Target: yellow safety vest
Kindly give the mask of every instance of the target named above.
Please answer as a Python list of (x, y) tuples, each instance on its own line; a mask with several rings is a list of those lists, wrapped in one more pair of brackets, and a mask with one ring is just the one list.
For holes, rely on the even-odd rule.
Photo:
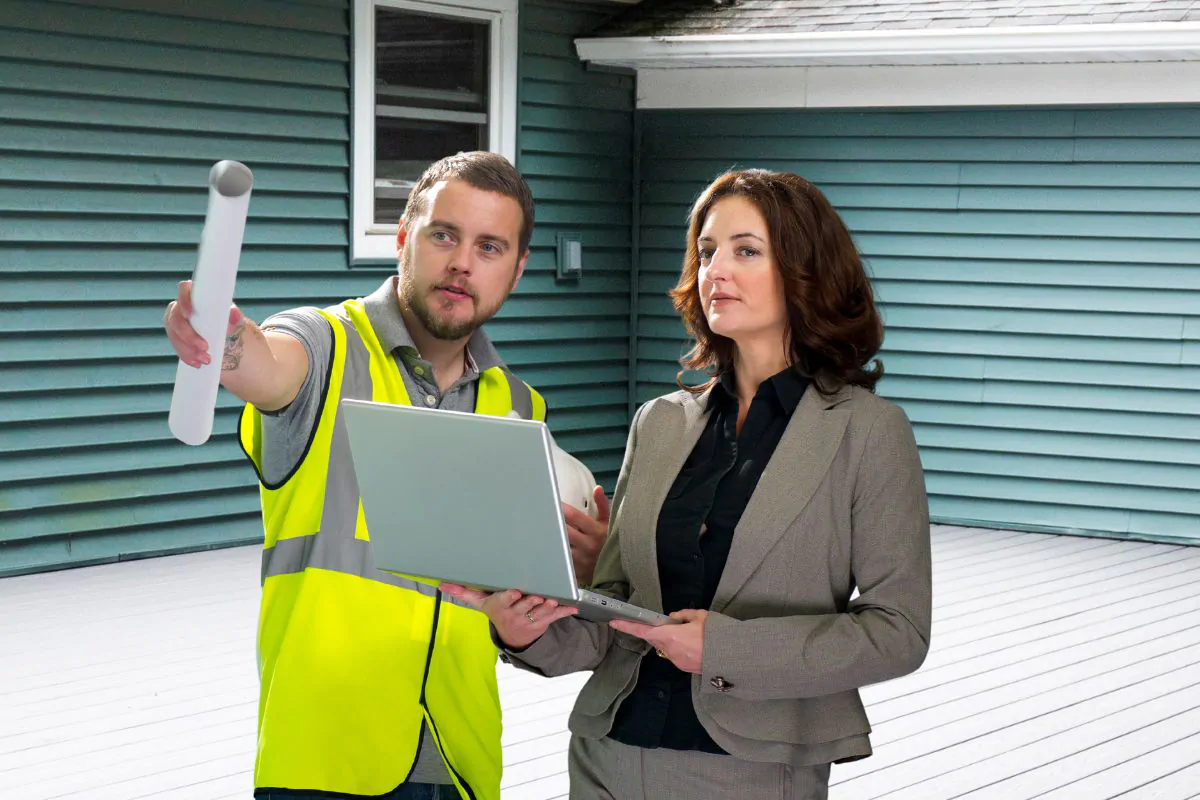
[[(239, 422), (239, 440), (259, 474), (265, 536), (258, 646), (261, 685), (255, 787), (369, 795), (388, 793), (404, 782), (416, 761), (424, 721), (464, 798), (498, 799), (501, 774), (501, 717), (496, 675), (497, 652), (491, 641), (486, 616), (443, 596), (432, 583), (376, 570), (338, 403), (344, 397), (410, 405), (401, 374), (393, 356), (383, 350), (359, 299), (320, 312), (332, 326), (334, 346), (318, 420), (306, 452), (297, 468), (277, 486), (261, 481), (261, 416), (247, 405)], [(499, 366), (482, 372), (479, 379), (475, 413), (504, 416), (515, 410), (522, 417), (545, 420), (545, 404), (540, 395)]]

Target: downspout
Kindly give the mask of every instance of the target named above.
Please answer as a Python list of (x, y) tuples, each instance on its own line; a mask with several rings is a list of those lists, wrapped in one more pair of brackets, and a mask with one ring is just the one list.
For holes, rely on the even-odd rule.
[(640, 202), (641, 185), (640, 168), (641, 142), (641, 115), (636, 106), (637, 88), (637, 73), (633, 78), (634, 107), (632, 117), (632, 150), (631, 187), (632, 191), (631, 212), (630, 310), (629, 315), (629, 372), (627, 413), (630, 423), (637, 408), (638, 374), (640, 291)]
[(523, 24), (526, 3), (518, 0), (515, 21), (517, 28), (516, 66), (515, 117), (513, 165), (520, 173), (522, 169), (523, 156), (521, 148), (521, 138), (522, 120), (524, 116), (523, 102), (526, 94), (524, 84), (525, 74), (522, 57), (526, 40)]

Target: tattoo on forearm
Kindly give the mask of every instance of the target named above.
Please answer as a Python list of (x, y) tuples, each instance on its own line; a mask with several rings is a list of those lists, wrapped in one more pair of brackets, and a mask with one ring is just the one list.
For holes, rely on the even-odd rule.
[(236, 370), (239, 366), (244, 352), (244, 333), (246, 325), (244, 318), (226, 338), (222, 366), (222, 371)]

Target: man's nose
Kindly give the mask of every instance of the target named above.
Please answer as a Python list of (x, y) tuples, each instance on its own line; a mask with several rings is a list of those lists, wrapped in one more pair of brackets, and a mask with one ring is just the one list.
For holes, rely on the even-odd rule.
[(471, 274), (473, 267), (471, 260), (472, 255), (469, 246), (464, 244), (461, 244), (450, 253), (449, 269), (456, 273)]

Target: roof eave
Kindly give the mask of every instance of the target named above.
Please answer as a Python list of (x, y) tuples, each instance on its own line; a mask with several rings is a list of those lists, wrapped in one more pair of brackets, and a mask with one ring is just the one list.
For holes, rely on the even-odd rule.
[(785, 33), (725, 34), (644, 37), (576, 38), (579, 59), (597, 64), (635, 68), (762, 66), (873, 66), (953, 64), (1095, 62), (1200, 61), (1200, 22), (1104, 24), (1061, 26), (1011, 26), (992, 28), (956, 28)]

